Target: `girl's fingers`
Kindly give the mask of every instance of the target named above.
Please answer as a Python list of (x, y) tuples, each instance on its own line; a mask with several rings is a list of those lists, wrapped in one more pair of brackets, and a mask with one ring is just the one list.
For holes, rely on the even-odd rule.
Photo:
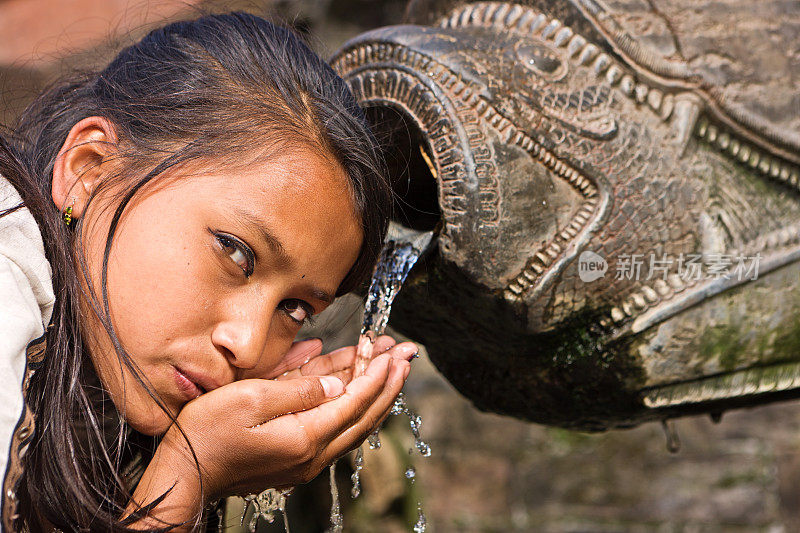
[(303, 376), (326, 375), (332, 375), (336, 373), (352, 367), (355, 360), (355, 347), (347, 346), (324, 355), (319, 355), (298, 368), (285, 373), (277, 378), (278, 380), (292, 379)]
[(350, 367), (330, 374), (331, 376), (336, 377), (341, 380), (347, 386), (353, 378), (353, 373), (354, 371), (352, 367)]
[(284, 356), (280, 364), (267, 375), (262, 377), (269, 379), (279, 376), (287, 372), (297, 369), (307, 362), (317, 357), (321, 354), (323, 344), (321, 339), (314, 338), (301, 341), (295, 341)]
[[(309, 361), (299, 368), (301, 375), (330, 375), (353, 367), (356, 359), (356, 346), (347, 346), (333, 351), (325, 355), (317, 357)], [(375, 346), (373, 353), (376, 356), (386, 351), (395, 345), (395, 340), (388, 336), (384, 335), (376, 339)]]
[(405, 342), (394, 345), (388, 349), (384, 353), (388, 352), (395, 358), (410, 361), (419, 351), (418, 347), (412, 342)]
[(377, 355), (383, 353), (392, 347), (396, 345), (396, 341), (391, 337), (387, 335), (381, 335), (375, 340), (374, 347), (374, 354)]
[(325, 355), (316, 358), (303, 365), (300, 369), (301, 375), (328, 375), (352, 367), (355, 361), (356, 354), (356, 350), (354, 346), (348, 346), (336, 350)]
[[(291, 379), (301, 376), (309, 376), (332, 375), (338, 377), (348, 384), (352, 377), (352, 371), (356, 358), (356, 346), (347, 346), (324, 355), (317, 356), (299, 368), (286, 373), (277, 379)], [(390, 336), (380, 336), (375, 343), (374, 356), (388, 352), (395, 358), (410, 360), (412, 356), (418, 352), (418, 348), (414, 343), (406, 342), (397, 345)]]
[[(300, 369), (301, 375), (329, 375), (353, 368), (357, 355), (355, 346), (348, 346), (334, 351), (326, 355), (317, 357), (305, 364)], [(374, 356), (389, 352), (395, 358), (402, 358), (408, 360), (418, 351), (416, 345), (410, 342), (395, 344), (392, 338), (384, 335), (378, 339), (375, 344)]]
[(292, 380), (281, 381), (260, 379), (249, 379), (239, 381), (212, 391), (203, 397), (206, 401), (219, 402), (223, 395), (227, 396), (226, 402), (230, 407), (232, 416), (238, 416), (243, 426), (252, 427), (286, 414), (304, 411), (319, 406), (325, 402), (342, 395), (345, 385), (337, 378), (330, 376), (304, 377)]
[(409, 362), (396, 361), (395, 365), (387, 379), (385, 388), (363, 416), (342, 433), (332, 440), (325, 452), (326, 456), (326, 462), (330, 462), (362, 444), (366, 438), (378, 428), (388, 415), (397, 396), (401, 391), (407, 377), (410, 366)]
[(326, 444), (345, 431), (364, 416), (384, 391), (386, 383), (392, 369), (398, 362), (388, 355), (380, 355), (370, 363), (365, 374), (351, 381), (341, 396), (324, 404), (313, 410), (294, 414), (297, 424), (301, 424), (314, 441)]

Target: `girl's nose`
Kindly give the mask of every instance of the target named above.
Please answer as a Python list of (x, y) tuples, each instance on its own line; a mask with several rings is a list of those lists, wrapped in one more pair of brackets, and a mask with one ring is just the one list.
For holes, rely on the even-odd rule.
[(224, 353), (230, 364), (242, 370), (250, 370), (256, 368), (265, 351), (271, 323), (274, 311), (274, 307), (267, 306), (262, 301), (258, 307), (252, 306), (248, 309), (240, 307), (231, 310), (228, 317), (215, 325), (211, 339), (215, 347)]

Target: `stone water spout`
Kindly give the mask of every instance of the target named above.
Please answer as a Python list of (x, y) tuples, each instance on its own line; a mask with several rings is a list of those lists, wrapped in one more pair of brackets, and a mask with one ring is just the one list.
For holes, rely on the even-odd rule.
[(582, 0), (503, 2), (417, 0), (408, 5), (407, 24), (373, 30), (347, 43), (331, 61), (373, 117), (387, 144), (398, 209), (397, 222), (417, 230), (437, 230), (434, 248), (412, 272), (395, 305), (392, 324), (427, 345), (431, 359), (445, 376), (478, 407), (542, 423), (596, 431), (691, 413), (712, 413), (800, 395), (800, 66), (797, 37), (800, 32), (800, 6), (774, 0), (717, 4), (687, 0), (636, 2)]

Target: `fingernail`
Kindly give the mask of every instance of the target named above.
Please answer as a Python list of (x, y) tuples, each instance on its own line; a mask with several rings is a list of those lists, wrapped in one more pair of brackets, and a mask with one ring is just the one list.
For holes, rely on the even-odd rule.
[(409, 364), (404, 370), (404, 379), (405, 381), (408, 377), (410, 373), (411, 368)]
[(322, 342), (322, 339), (319, 337), (307, 337), (309, 338), (305, 338), (298, 342), (303, 342), (315, 340)]
[(385, 353), (389, 351), (396, 346), (396, 343), (394, 343), (388, 346), (383, 350), (379, 353)]
[(344, 386), (343, 382), (339, 379), (335, 377), (329, 376), (325, 376), (320, 378), (319, 379), (324, 391), (327, 398), (333, 398), (337, 397), (342, 394), (344, 390)]
[(414, 357), (419, 351), (416, 345), (411, 344), (409, 345), (403, 345), (396, 350), (400, 353), (400, 355), (408, 359)]

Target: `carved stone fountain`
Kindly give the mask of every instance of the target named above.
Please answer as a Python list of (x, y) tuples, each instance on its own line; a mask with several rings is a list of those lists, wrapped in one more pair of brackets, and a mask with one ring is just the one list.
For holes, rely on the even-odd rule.
[(436, 246), (413, 272), (395, 306), (392, 324), (427, 345), (432, 360), (453, 385), (481, 408), (549, 424), (594, 431), (697, 412), (713, 412), (798, 396), (800, 389), (800, 199), (800, 7), (772, 0), (700, 7), (689, 0), (671, 0), (656, 10), (647, 3), (582, 0), (555, 2), (475, 2), (413, 1), (408, 7), (408, 25), (383, 28), (362, 35), (346, 44), (331, 61), (372, 116), (387, 145), (394, 187), (398, 194), (397, 222), (416, 229), (437, 229)]

